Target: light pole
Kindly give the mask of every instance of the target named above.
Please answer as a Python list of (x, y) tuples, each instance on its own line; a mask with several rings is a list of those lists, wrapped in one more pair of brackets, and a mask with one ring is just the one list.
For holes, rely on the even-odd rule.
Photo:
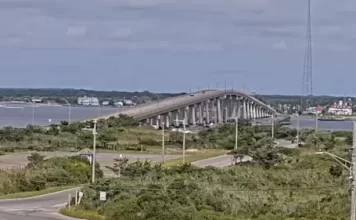
[(316, 110), (315, 115), (316, 113), (315, 126), (315, 133), (319, 132), (318, 131), (318, 113)]
[(95, 181), (95, 171), (96, 155), (96, 137), (97, 133), (96, 131), (97, 121), (95, 120), (92, 122), (94, 123), (93, 132), (93, 149), (92, 166), (92, 183), (96, 182)]
[(351, 186), (351, 199), (350, 216), (350, 220), (356, 220), (356, 168), (355, 170), (356, 162), (356, 123), (354, 120), (353, 125), (353, 141), (351, 149), (352, 151), (352, 158), (351, 162), (331, 153), (327, 152), (318, 152), (315, 154), (322, 154), (327, 155), (331, 157), (336, 160), (339, 164), (345, 168), (350, 172)]
[(184, 123), (183, 124), (183, 148), (182, 146), (183, 150), (182, 154), (183, 158), (182, 161), (183, 159), (183, 164), (185, 164), (185, 157), (186, 143), (185, 144), (186, 140), (186, 123), (185, 125), (186, 121), (185, 123), (186, 120), (185, 119), (181, 120), (175, 120), (175, 121)]
[(298, 111), (296, 115), (297, 117), (297, 147), (299, 147), (299, 143), (300, 137), (299, 138), (300, 132), (300, 122), (299, 113)]
[(162, 124), (162, 164), (166, 163), (165, 162), (165, 122), (160, 123)]
[(63, 98), (62, 99), (67, 103), (69, 112), (68, 113), (68, 122), (70, 125), (71, 121), (71, 105), (67, 99)]

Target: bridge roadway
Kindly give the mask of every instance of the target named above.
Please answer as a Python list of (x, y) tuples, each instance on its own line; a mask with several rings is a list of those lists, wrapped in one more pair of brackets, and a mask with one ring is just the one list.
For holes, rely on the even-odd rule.
[(104, 119), (121, 114), (127, 115), (135, 118), (141, 120), (152, 117), (192, 105), (199, 103), (203, 101), (225, 96), (233, 95), (245, 98), (254, 102), (259, 105), (264, 107), (270, 111), (276, 113), (274, 109), (251, 95), (240, 91), (234, 90), (207, 90), (185, 95), (168, 98), (154, 102), (136, 106), (134, 107), (123, 109), (120, 113), (113, 114), (98, 118), (94, 118), (97, 119), (104, 118)]

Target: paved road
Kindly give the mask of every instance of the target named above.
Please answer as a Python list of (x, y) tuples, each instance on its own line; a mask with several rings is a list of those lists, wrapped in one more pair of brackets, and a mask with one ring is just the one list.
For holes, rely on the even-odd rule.
[[(192, 164), (199, 167), (203, 167), (212, 166), (221, 168), (226, 167), (232, 165), (232, 156), (230, 155), (223, 155), (221, 156), (215, 157), (202, 160), (194, 162)], [(252, 158), (248, 156), (246, 156), (241, 160), (244, 162), (252, 160)]]
[[(250, 95), (239, 91), (227, 90), (228, 91), (222, 90), (210, 90), (208, 91), (200, 92), (169, 98), (155, 102), (136, 106), (122, 111), (121, 114), (130, 115), (128, 116), (139, 118), (142, 116), (143, 119), (147, 117), (147, 116), (151, 116), (171, 111), (175, 109), (184, 107), (185, 106), (199, 102), (206, 99), (213, 98), (225, 95), (234, 94), (238, 94), (242, 96), (247, 97), (255, 102), (265, 106), (272, 111), (276, 111), (264, 103)], [(111, 116), (115, 116), (118, 114), (111, 114), (104, 117), (99, 118), (108, 118)]]
[(74, 218), (67, 217), (57, 214), (58, 210), (66, 205), (66, 201), (68, 201), (68, 195), (70, 194), (75, 195), (75, 189), (70, 189), (72, 190), (68, 190), (56, 193), (49, 194), (47, 195), (23, 199), (0, 200), (0, 220), (42, 220), (47, 219), (52, 220), (70, 220)]

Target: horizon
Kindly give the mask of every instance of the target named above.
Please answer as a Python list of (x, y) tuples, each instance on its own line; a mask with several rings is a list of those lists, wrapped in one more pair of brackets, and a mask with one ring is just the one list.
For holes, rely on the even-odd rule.
[[(10, 89), (14, 90), (18, 89), (31, 90), (41, 89), (46, 90), (82, 90), (98, 92), (116, 92), (139, 93), (148, 92), (154, 94), (176, 94), (187, 93), (186, 91), (178, 92), (155, 92), (148, 90), (141, 90), (143, 91), (138, 90), (134, 91), (133, 89), (132, 91), (126, 90), (101, 90), (82, 88), (55, 88), (27, 87), (29, 88), (23, 87), (0, 87), (0, 90), (5, 89)], [(345, 98), (347, 97), (352, 98), (356, 98), (356, 96), (348, 96), (324, 94), (316, 94), (318, 95), (313, 95), (313, 97), (326, 97)], [(272, 96), (291, 96), (300, 97), (303, 95), (297, 94), (275, 94), (259, 93), (255, 93), (255, 95)], [(219, 89), (214, 88), (210, 88), (210, 90), (224, 90), (223, 88)], [(246, 92), (241, 90), (235, 89), (237, 91), (244, 92)], [(206, 89), (198, 90), (200, 91), (205, 90), (207, 90), (207, 87)], [(199, 91), (197, 91), (193, 91), (192, 89), (192, 93), (197, 92)], [(247, 91), (248, 93), (252, 93), (253, 92)]]

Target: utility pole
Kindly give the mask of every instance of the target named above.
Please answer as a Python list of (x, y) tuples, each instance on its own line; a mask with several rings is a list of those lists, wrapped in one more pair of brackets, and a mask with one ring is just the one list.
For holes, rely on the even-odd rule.
[(95, 120), (94, 119), (93, 135), (93, 149), (92, 166), (92, 183), (96, 182), (95, 181), (95, 171), (96, 155), (96, 137), (97, 133), (96, 131), (97, 121)]
[(166, 163), (165, 162), (165, 124), (166, 123), (162, 122), (162, 164)]
[(356, 220), (356, 168), (355, 170), (356, 166), (356, 123), (354, 120), (353, 125), (353, 138), (352, 151), (351, 170), (351, 182), (352, 180), (351, 189), (351, 208), (350, 219), (352, 220)]

